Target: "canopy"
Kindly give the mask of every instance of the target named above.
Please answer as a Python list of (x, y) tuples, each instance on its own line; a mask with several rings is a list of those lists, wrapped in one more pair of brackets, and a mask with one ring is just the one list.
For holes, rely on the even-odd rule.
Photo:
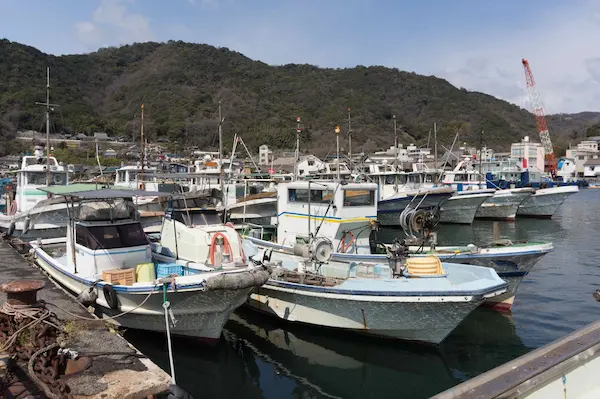
[[(89, 191), (104, 189), (109, 187), (109, 185), (105, 183), (75, 183), (77, 184), (61, 185), (56, 185), (37, 188), (40, 190), (49, 193), (53, 195), (65, 195), (76, 192)], [(123, 187), (116, 187), (114, 186), (110, 189), (121, 190), (126, 190), (129, 188)]]
[[(71, 189), (70, 191), (64, 190), (58, 190), (63, 192), (56, 193), (56, 195), (61, 195), (67, 197), (86, 199), (107, 199), (118, 198), (141, 197), (168, 197), (174, 194), (154, 191), (134, 190), (127, 189), (105, 188), (94, 190), (76, 190)], [(40, 190), (54, 195), (53, 188), (59, 186), (52, 186), (50, 187), (37, 188)], [(61, 186), (68, 188), (73, 186)]]

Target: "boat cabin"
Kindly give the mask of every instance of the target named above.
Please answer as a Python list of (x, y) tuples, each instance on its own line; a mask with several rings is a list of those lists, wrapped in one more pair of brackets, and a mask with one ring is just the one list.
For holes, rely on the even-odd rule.
[(369, 236), (377, 216), (377, 184), (371, 183), (351, 183), (345, 184), (318, 180), (316, 181), (300, 181), (289, 183), (279, 183), (278, 190), (277, 239), (279, 244), (286, 245), (309, 241), (309, 237), (326, 237), (332, 240), (335, 252), (351, 252), (369, 251)]

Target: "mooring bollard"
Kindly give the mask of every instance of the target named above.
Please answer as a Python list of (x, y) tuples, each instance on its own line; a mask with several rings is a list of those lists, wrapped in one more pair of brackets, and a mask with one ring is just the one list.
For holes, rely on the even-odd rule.
[(1, 285), (0, 290), (6, 293), (7, 297), (7, 303), (11, 305), (33, 305), (37, 303), (37, 292), (45, 287), (44, 281), (40, 280), (16, 280)]

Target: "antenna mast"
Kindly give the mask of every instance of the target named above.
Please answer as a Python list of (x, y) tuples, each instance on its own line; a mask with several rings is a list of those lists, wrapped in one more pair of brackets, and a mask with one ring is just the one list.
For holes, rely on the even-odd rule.
[(47, 84), (46, 101), (45, 103), (37, 102), (34, 104), (38, 105), (42, 105), (46, 107), (46, 117), (45, 115), (46, 123), (46, 156), (47, 160), (46, 164), (46, 184), (48, 187), (51, 183), (50, 172), (50, 141), (49, 137), (50, 131), (50, 121), (49, 117), (51, 109), (51, 107), (59, 107), (59, 105), (50, 103), (50, 76), (49, 67), (47, 67)]
[[(144, 176), (145, 154), (146, 148), (145, 144), (144, 129), (144, 104), (141, 104), (141, 124), (140, 129), (141, 139), (140, 137), (141, 143), (141, 172), (140, 176), (141, 184), (143, 184), (144, 180)], [(140, 188), (142, 187), (137, 187)]]

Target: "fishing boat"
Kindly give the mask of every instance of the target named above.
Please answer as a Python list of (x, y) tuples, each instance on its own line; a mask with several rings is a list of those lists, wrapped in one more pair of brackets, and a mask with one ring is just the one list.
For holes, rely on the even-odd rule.
[(441, 204), (453, 195), (453, 189), (449, 187), (429, 187), (422, 182), (422, 176), (420, 172), (401, 173), (391, 172), (382, 172), (384, 173), (371, 174), (370, 178), (377, 182), (379, 187), (378, 194), (377, 220), (383, 226), (399, 226), (401, 213), (408, 207), (416, 209), (439, 211)]
[(484, 201), (477, 210), (474, 218), (493, 220), (506, 220), (508, 221), (515, 220), (519, 207), (524, 200), (533, 195), (534, 191), (532, 188), (515, 188), (496, 191), (493, 196)]
[[(364, 216), (377, 214), (377, 203), (369, 197), (376, 195), (368, 193), (377, 189), (374, 183), (357, 183), (344, 185), (337, 189), (342, 191), (337, 198), (333, 194), (336, 188), (335, 183), (319, 183), (298, 182), (278, 185), (278, 209), (279, 215), (275, 241), (264, 240), (261, 229), (249, 230), (245, 238), (257, 246), (293, 255), (296, 242), (308, 242), (309, 230), (315, 236), (329, 237), (334, 248), (331, 260), (338, 262), (355, 263), (359, 262), (393, 265), (395, 253), (403, 252), (397, 246), (380, 242), (377, 237), (377, 228), (374, 217)], [(438, 246), (435, 241), (420, 239), (420, 245), (412, 246), (404, 244), (408, 257), (424, 257), (435, 255), (445, 262), (459, 263), (493, 268), (499, 276), (509, 283), (506, 293), (489, 299), (485, 304), (501, 311), (507, 311), (512, 307), (518, 286), (540, 258), (553, 249), (552, 243), (518, 242), (514, 243), (504, 240), (496, 240), (487, 246), (479, 247), (474, 245), (462, 246)], [(408, 224), (412, 226), (424, 222), (423, 215), (416, 212)], [(309, 203), (308, 190), (309, 185), (311, 194)], [(361, 195), (356, 195), (353, 191), (360, 191)], [(323, 195), (329, 200), (323, 203)], [(312, 215), (309, 222), (307, 211)]]
[[(278, 228), (279, 248), (256, 240), (246, 239), (244, 243), (247, 254), (275, 265), (269, 281), (250, 295), (249, 306), (289, 321), (293, 321), (398, 339), (439, 344), (468, 314), (485, 300), (506, 292), (507, 285), (493, 269), (467, 265), (443, 263), (435, 256), (407, 259), (405, 264), (396, 259), (395, 264), (335, 261), (331, 259), (336, 243), (338, 248), (355, 247), (368, 247), (373, 217), (369, 215), (376, 210), (375, 198), (377, 186), (371, 183), (357, 183), (347, 184), (304, 181), (278, 185), (278, 199), (287, 206), (283, 212), (281, 207)], [(426, 315), (435, 314), (435, 319)]]
[(445, 201), (440, 204), (440, 223), (457, 224), (472, 224), (476, 214), (481, 205), (488, 200), (494, 195), (495, 190), (491, 189), (475, 189), (477, 190), (459, 191), (457, 192)]
[(5, 194), (5, 203), (4, 212), (0, 214), (0, 230), (9, 236), (28, 239), (40, 237), (44, 238), (55, 237), (61, 233), (59, 229), (66, 225), (66, 208), (64, 202), (49, 198), (46, 192), (39, 191), (38, 188), (46, 187), (51, 185), (55, 187), (66, 186), (68, 182), (67, 172), (64, 166), (59, 164), (55, 157), (44, 154), (42, 147), (37, 146), (33, 155), (22, 156), (20, 169), (16, 173), (16, 185), (7, 187)]
[(524, 199), (519, 206), (517, 212), (517, 216), (544, 218), (551, 218), (566, 199), (579, 191), (578, 186), (561, 186), (557, 187), (545, 188), (537, 189), (534, 194)]
[[(69, 205), (70, 218), (66, 238), (30, 241), (36, 263), (57, 282), (76, 295), (87, 305), (93, 304), (101, 317), (110, 318), (123, 327), (161, 332), (170, 330), (171, 334), (195, 337), (210, 342), (218, 340), (224, 325), (232, 311), (243, 303), (251, 290), (267, 280), (270, 272), (260, 264), (242, 262), (187, 264), (153, 262), (151, 246), (136, 215), (131, 199), (136, 196), (161, 196), (165, 193), (134, 190), (100, 189), (102, 190), (62, 193)], [(187, 250), (210, 251), (210, 242), (202, 241)]]

